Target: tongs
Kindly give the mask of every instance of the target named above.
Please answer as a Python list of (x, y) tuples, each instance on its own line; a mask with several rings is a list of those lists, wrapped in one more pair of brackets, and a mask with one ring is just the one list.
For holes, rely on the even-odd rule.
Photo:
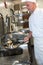
[(19, 44), (18, 42), (18, 47), (21, 45), (29, 43), (29, 41), (25, 42), (23, 41), (25, 40), (18, 40)]

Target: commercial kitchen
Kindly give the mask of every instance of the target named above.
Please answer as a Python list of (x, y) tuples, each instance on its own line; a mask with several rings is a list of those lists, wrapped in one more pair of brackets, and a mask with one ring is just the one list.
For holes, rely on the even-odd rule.
[[(26, 37), (29, 33), (30, 29), (29, 31), (29, 24), (28, 20), (30, 16), (30, 12), (29, 11), (26, 7), (26, 6), (25, 2), (23, 2), (20, 0), (0, 0), (0, 65), (37, 65), (37, 63), (34, 56), (34, 48), (33, 39), (32, 37), (29, 41), (25, 42), (23, 41), (24, 37)], [(43, 8), (43, 1), (41, 0), (37, 0), (37, 2), (38, 4), (36, 5), (40, 5), (37, 7), (42, 8)]]

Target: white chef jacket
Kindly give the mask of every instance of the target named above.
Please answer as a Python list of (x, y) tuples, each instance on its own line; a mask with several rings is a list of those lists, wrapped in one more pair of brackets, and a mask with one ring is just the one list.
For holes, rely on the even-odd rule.
[(37, 61), (37, 62), (39, 65), (43, 65), (43, 9), (36, 8), (35, 10), (31, 15), (29, 19), (29, 28), (31, 32), (32, 30), (32, 34), (34, 38), (34, 47), (35, 57)]
[(32, 14), (29, 19), (29, 27), (32, 32), (33, 37), (43, 37), (43, 9), (36, 8), (34, 12)]

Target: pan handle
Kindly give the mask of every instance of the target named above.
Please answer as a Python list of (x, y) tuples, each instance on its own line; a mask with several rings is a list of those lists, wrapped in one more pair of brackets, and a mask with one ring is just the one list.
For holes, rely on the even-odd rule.
[[(17, 44), (19, 45), (16, 47), (18, 47), (23, 44), (28, 44), (29, 42), (30, 41), (24, 42), (23, 41)], [(19, 41), (20, 41), (20, 40), (19, 39)]]

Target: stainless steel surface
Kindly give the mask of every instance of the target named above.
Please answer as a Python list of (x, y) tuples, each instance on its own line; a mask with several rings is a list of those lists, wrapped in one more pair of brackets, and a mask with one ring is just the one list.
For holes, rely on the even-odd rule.
[[(27, 44), (24, 44), (20, 46), (23, 50), (23, 54), (19, 55), (11, 56), (4, 57), (0, 57), (0, 65), (14, 65), (12, 64), (16, 61), (20, 61), (29, 62), (29, 58), (30, 60), (29, 56)], [(28, 64), (23, 64), (26, 65), (30, 65)], [(23, 65), (22, 63), (21, 65)]]

